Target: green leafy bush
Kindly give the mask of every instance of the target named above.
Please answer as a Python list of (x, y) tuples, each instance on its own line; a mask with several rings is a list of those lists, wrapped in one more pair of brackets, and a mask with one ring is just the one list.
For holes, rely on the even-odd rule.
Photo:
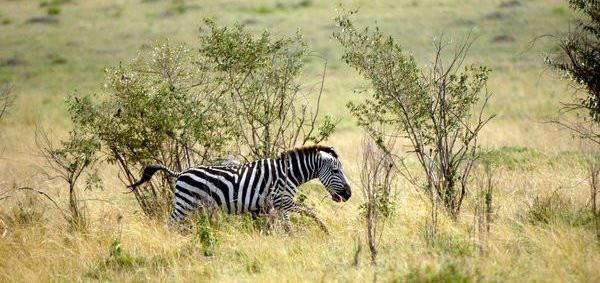
[(213, 256), (217, 247), (218, 243), (218, 238), (216, 237), (216, 233), (210, 222), (209, 214), (204, 213), (200, 213), (197, 218), (195, 238), (203, 248), (203, 252), (205, 256)]
[[(578, 17), (574, 20), (574, 24), (568, 33), (558, 37), (560, 50), (553, 59), (548, 58), (548, 63), (553, 67), (562, 73), (570, 80), (583, 89), (587, 94), (583, 97), (578, 97), (574, 103), (569, 104), (569, 107), (581, 109), (588, 112), (591, 122), (600, 123), (600, 5), (597, 1), (579, 0), (569, 0), (569, 5), (573, 11), (577, 12)], [(597, 132), (588, 137), (598, 142), (598, 134)]]
[[(179, 171), (197, 164), (209, 164), (232, 150), (234, 154), (247, 159), (274, 157), (282, 150), (310, 142), (319, 143), (333, 132), (335, 125), (328, 116), (317, 122), (321, 91), (316, 97), (300, 92), (299, 77), (307, 51), (304, 43), (299, 35), (289, 38), (273, 39), (267, 31), (256, 37), (241, 26), (220, 27), (208, 19), (201, 35), (199, 53), (183, 45), (176, 45), (168, 42), (158, 43), (150, 50), (142, 51), (133, 61), (106, 70), (105, 92), (93, 95), (74, 95), (66, 103), (75, 127), (87, 135), (92, 135), (101, 142), (100, 150), (109, 162), (118, 166), (126, 184), (133, 184), (139, 168), (152, 163), (159, 163)], [(171, 207), (173, 183), (167, 176), (134, 190), (135, 197), (147, 216), (165, 217)]]
[(200, 55), (214, 73), (214, 79), (221, 84), (220, 92), (226, 95), (223, 99), (227, 101), (236, 146), (239, 150), (238, 154), (247, 159), (272, 158), (277, 156), (281, 151), (310, 142), (318, 143), (328, 138), (336, 128), (330, 117), (325, 115), (318, 124), (319, 114), (318, 110), (324, 81), (321, 81), (321, 90), (315, 95), (301, 91), (300, 76), (308, 50), (300, 34), (290, 37), (274, 38), (266, 31), (256, 37), (239, 25), (231, 27), (217, 27), (214, 22), (206, 20), (207, 29), (200, 38)]
[(85, 202), (80, 200), (80, 196), (79, 180), (85, 175), (86, 185), (85, 189), (102, 189), (102, 183), (98, 176), (95, 166), (100, 159), (97, 153), (100, 147), (100, 141), (93, 135), (87, 134), (77, 129), (70, 131), (69, 136), (66, 140), (61, 141), (59, 145), (56, 145), (51, 142), (46, 132), (42, 129), (36, 130), (36, 143), (41, 154), (45, 158), (47, 167), (47, 175), (51, 178), (58, 178), (64, 181), (68, 185), (69, 201), (69, 214), (65, 215), (66, 220), (70, 223), (72, 228), (79, 229), (85, 229), (87, 226), (87, 216), (85, 208)]
[[(348, 108), (358, 120), (358, 124), (370, 135), (377, 145), (387, 152), (392, 152), (395, 141), (399, 136), (408, 138), (426, 179), (425, 191), (432, 201), (440, 201), (452, 216), (457, 217), (468, 188), (469, 177), (474, 163), (478, 156), (478, 134), (493, 116), (485, 117), (484, 112), (489, 96), (486, 86), (490, 70), (483, 66), (462, 66), (472, 41), (468, 39), (461, 44), (456, 45), (453, 51), (448, 53), (445, 44), (440, 41), (435, 44), (433, 63), (430, 67), (423, 68), (392, 38), (378, 29), (356, 28), (347, 14), (336, 18), (339, 29), (333, 34), (344, 49), (343, 59), (361, 75), (370, 82), (373, 90), (372, 95), (361, 102), (348, 104)], [(397, 158), (397, 163), (401, 163), (403, 158)], [(412, 179), (416, 186), (423, 187)], [(403, 174), (409, 176), (409, 171)]]
[[(137, 169), (151, 163), (160, 163), (179, 171), (194, 164), (201, 164), (217, 157), (231, 139), (228, 112), (224, 103), (213, 90), (217, 84), (212, 78), (210, 71), (205, 68), (203, 63), (193, 56), (188, 48), (166, 42), (155, 46), (148, 52), (143, 52), (130, 63), (107, 69), (105, 93), (95, 95), (73, 96), (67, 102), (68, 108), (75, 126), (82, 131), (95, 136), (102, 144), (101, 150), (106, 156), (109, 162), (118, 166), (129, 183), (133, 183), (137, 177)], [(164, 177), (157, 182), (134, 191), (136, 198), (148, 216), (164, 216), (170, 210), (172, 191), (168, 178)]]

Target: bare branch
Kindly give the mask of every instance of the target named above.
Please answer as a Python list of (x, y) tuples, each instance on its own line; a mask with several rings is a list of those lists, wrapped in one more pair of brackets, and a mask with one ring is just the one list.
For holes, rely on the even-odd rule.
[(55, 200), (46, 193), (42, 191), (29, 187), (20, 187), (15, 190), (30, 191), (31, 191), (41, 195), (48, 199), (51, 203), (53, 203), (55, 207), (59, 210), (65, 219), (69, 220), (70, 219), (64, 209), (61, 208)]

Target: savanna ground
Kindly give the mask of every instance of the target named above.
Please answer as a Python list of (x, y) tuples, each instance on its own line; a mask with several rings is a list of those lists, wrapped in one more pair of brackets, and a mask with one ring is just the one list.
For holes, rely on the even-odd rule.
[[(347, 8), (361, 8), (357, 19), (360, 24), (376, 24), (392, 35), (423, 64), (429, 63), (433, 38), (443, 34), (446, 39), (462, 39), (470, 30), (479, 36), (471, 50), (469, 62), (486, 65), (493, 69), (488, 87), (494, 94), (488, 111), (498, 115), (483, 132), (481, 142), (493, 162), (494, 216), (490, 234), (484, 244), (474, 229), (473, 196), (482, 185), (482, 169), (475, 172), (472, 190), (458, 222), (442, 217), (437, 245), (429, 244), (426, 235), (429, 207), (422, 194), (403, 180), (397, 184), (396, 209), (380, 236), (379, 265), (370, 266), (359, 207), (363, 201), (358, 185), (359, 148), (363, 136), (344, 105), (357, 96), (353, 91), (369, 85), (340, 60), (341, 50), (331, 36), (338, 3), (334, 1), (238, 1), (137, 1), (65, 1), (52, 11), (40, 1), (1, 1), (0, 11), (0, 81), (10, 80), (16, 99), (8, 116), (0, 124), (0, 189), (27, 186), (42, 189), (66, 207), (65, 185), (44, 175), (33, 138), (37, 124), (49, 130), (53, 139), (61, 138), (70, 127), (63, 101), (70, 92), (89, 93), (102, 91), (104, 68), (130, 60), (139, 51), (165, 38), (195, 46), (202, 19), (211, 16), (219, 24), (244, 23), (254, 32), (267, 28), (275, 34), (291, 34), (300, 29), (313, 52), (303, 76), (308, 88), (319, 82), (324, 57), (328, 62), (322, 110), (340, 120), (337, 131), (327, 143), (336, 147), (355, 190), (353, 198), (348, 203), (333, 203), (320, 185), (306, 186), (302, 191), (332, 231), (329, 237), (307, 221), (297, 218), (293, 236), (279, 231), (266, 235), (254, 229), (248, 217), (228, 217), (214, 228), (218, 242), (213, 256), (205, 256), (193, 233), (169, 232), (162, 223), (148, 221), (109, 165), (103, 169), (104, 190), (84, 192), (91, 224), (87, 232), (73, 232), (48, 200), (22, 192), (10, 192), (10, 197), (0, 201), (0, 218), (9, 226), (9, 233), (0, 240), (0, 281), (254, 281), (421, 281), (600, 281), (600, 253), (586, 207), (588, 196), (588, 176), (579, 142), (549, 122), (573, 92), (544, 62), (544, 57), (553, 50), (553, 41), (539, 36), (566, 31), (571, 15), (565, 1), (549, 0), (515, 1), (342, 1)], [(56, 12), (50, 21), (32, 22), (31, 18), (44, 16)]]

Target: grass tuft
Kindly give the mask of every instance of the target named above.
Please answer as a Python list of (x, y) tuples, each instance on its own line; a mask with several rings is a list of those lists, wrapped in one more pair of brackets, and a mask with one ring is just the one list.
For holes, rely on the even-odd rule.
[(100, 280), (109, 279), (108, 272), (127, 272), (146, 265), (149, 262), (143, 257), (134, 256), (129, 254), (123, 250), (121, 242), (119, 239), (114, 239), (109, 250), (109, 256), (94, 268), (86, 273), (85, 276), (91, 278)]
[(530, 223), (536, 225), (547, 225), (561, 223), (575, 227), (588, 226), (592, 229), (593, 220), (593, 216), (589, 209), (584, 206), (578, 206), (572, 201), (556, 191), (549, 195), (536, 195), (525, 214), (525, 218)]
[(55, 15), (59, 15), (61, 12), (61, 8), (58, 6), (48, 6), (47, 10), (46, 10), (48, 15), (52, 16)]
[(4, 217), (7, 221), (10, 227), (15, 225), (22, 226), (38, 225), (44, 221), (46, 213), (49, 208), (38, 196), (28, 192), (23, 194), (16, 196), (16, 202), (9, 213)]
[(444, 263), (440, 268), (434, 268), (430, 266), (415, 268), (410, 270), (403, 280), (396, 280), (399, 282), (406, 282), (429, 283), (440, 282), (463, 283), (472, 282), (474, 281), (471, 277), (467, 275), (460, 269), (456, 263), (452, 262)]
[(499, 148), (491, 150), (482, 155), (481, 159), (486, 162), (497, 167), (505, 167), (512, 170), (519, 168), (520, 169), (532, 169), (539, 161), (545, 157), (544, 154), (536, 150), (530, 148), (519, 146), (504, 146)]

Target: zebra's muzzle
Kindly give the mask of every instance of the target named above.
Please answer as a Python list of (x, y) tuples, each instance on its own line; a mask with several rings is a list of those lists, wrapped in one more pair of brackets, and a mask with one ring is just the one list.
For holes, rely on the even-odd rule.
[(336, 202), (346, 202), (351, 196), (351, 191), (350, 186), (347, 185), (344, 190), (343, 192), (338, 192), (340, 193), (333, 192), (332, 195), (332, 199)]
[(336, 202), (341, 202), (342, 200), (341, 196), (339, 194), (335, 193), (333, 193), (332, 196), (332, 200), (334, 200)]

